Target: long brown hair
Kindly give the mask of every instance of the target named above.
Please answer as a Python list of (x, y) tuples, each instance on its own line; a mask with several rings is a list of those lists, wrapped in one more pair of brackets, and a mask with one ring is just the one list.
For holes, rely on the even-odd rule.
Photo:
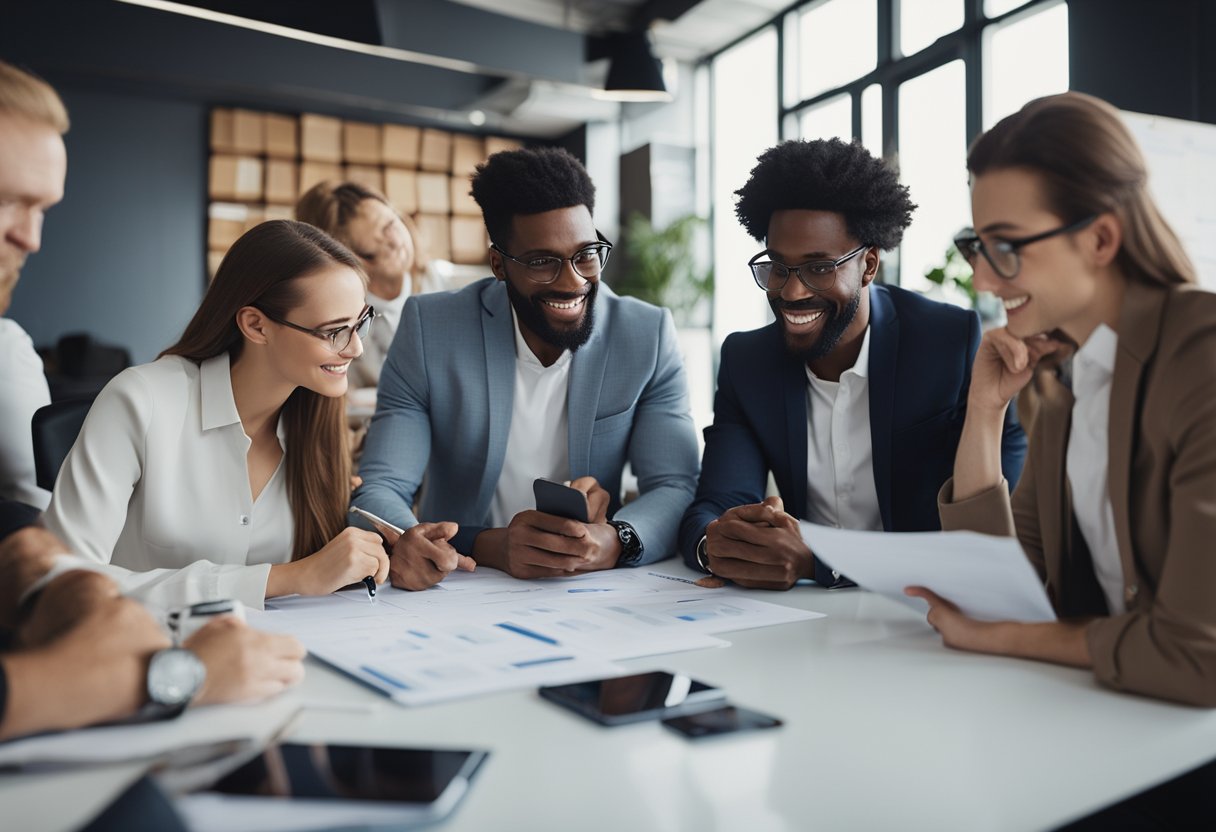
[(972, 144), (966, 164), (973, 177), (995, 169), (1023, 168), (1040, 175), (1049, 208), (1066, 222), (1075, 222), (1095, 214), (1110, 212), (1122, 222), (1123, 241), (1116, 261), (1127, 278), (1162, 285), (1196, 283), (1195, 269), (1174, 231), (1167, 223), (1147, 190), (1147, 167), (1141, 151), (1114, 107), (1095, 97), (1072, 91), (1031, 101), (1018, 112), (1006, 117)]
[[(201, 304), (179, 340), (161, 353), (200, 362), (227, 353), (233, 362), (241, 355), (246, 342), (236, 323), (238, 310), (250, 305), (283, 320), (302, 301), (299, 279), (335, 263), (351, 268), (367, 283), (357, 258), (344, 246), (312, 225), (288, 220), (271, 220), (253, 227), (235, 242), (224, 257)], [(291, 393), (281, 411), (286, 434), (285, 464), (288, 497), (293, 516), (293, 561), (319, 550), (345, 527), (350, 488), (351, 462), (346, 425), (344, 397), (326, 397), (300, 386)]]
[(316, 184), (301, 196), (295, 205), (295, 215), (297, 220), (314, 225), (345, 244), (350, 245), (347, 227), (352, 218), (357, 214), (361, 203), (366, 200), (379, 201), (395, 212), (404, 224), (413, 244), (413, 260), (410, 268), (414, 293), (419, 291), (422, 277), (428, 264), (428, 260), (418, 227), (409, 216), (396, 211), (386, 197), (378, 191), (353, 181), (339, 182), (326, 180)]

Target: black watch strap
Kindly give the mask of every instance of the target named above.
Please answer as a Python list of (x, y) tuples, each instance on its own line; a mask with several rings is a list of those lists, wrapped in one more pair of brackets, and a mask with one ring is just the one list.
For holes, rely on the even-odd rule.
[(628, 522), (613, 520), (607, 522), (616, 529), (621, 546), (621, 553), (615, 566), (636, 566), (640, 561), (644, 551), (642, 542), (635, 529)]

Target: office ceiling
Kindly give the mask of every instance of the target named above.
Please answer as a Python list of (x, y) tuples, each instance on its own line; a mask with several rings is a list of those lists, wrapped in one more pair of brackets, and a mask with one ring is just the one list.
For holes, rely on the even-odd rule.
[(656, 55), (691, 62), (710, 54), (764, 23), (790, 4), (790, 0), (513, 0), (508, 5), (499, 0), (453, 0), (462, 4), (544, 25), (592, 35), (625, 30), (640, 25), (651, 26)]

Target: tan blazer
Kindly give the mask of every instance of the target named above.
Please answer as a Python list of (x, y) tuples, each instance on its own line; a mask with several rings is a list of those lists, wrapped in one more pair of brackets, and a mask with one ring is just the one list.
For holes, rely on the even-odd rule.
[(1085, 631), (1096, 678), (1115, 689), (1216, 708), (1216, 294), (1189, 287), (1165, 288), (1129, 283), (1118, 323), (1118, 348), (1110, 394), (1108, 485), (1124, 579), (1125, 615), (1109, 616), (1085, 543), (1075, 524), (1065, 467), (1073, 397), (1060, 383), (1045, 390), (1030, 442), (1025, 469), (1011, 501), (1004, 484), (959, 503), (952, 502), (952, 480), (944, 486), (938, 500), (943, 529), (967, 529), (999, 535), (1016, 535), (1042, 578), (1061, 617), (1098, 616)]

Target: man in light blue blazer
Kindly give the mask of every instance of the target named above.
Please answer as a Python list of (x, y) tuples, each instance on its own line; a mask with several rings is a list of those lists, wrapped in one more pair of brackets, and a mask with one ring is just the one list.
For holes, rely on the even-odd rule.
[[(471, 184), (491, 238), (492, 277), (455, 292), (410, 297), (380, 378), (377, 405), (359, 470), (363, 480), (352, 503), (407, 530), (392, 547), (392, 584), (414, 590), (432, 586), (454, 569), (486, 564), (519, 577), (548, 577), (651, 562), (674, 554), (679, 520), (694, 494), (699, 465), (684, 370), (670, 313), (635, 299), (619, 297), (599, 279), (611, 247), (593, 225), (594, 188), (583, 166), (566, 151), (529, 149), (494, 154), (474, 175)], [(534, 510), (532, 483), (536, 477), (569, 482), (587, 495), (590, 522), (583, 523)], [(627, 461), (637, 477), (639, 495), (625, 507), (620, 501), (622, 471)]]

